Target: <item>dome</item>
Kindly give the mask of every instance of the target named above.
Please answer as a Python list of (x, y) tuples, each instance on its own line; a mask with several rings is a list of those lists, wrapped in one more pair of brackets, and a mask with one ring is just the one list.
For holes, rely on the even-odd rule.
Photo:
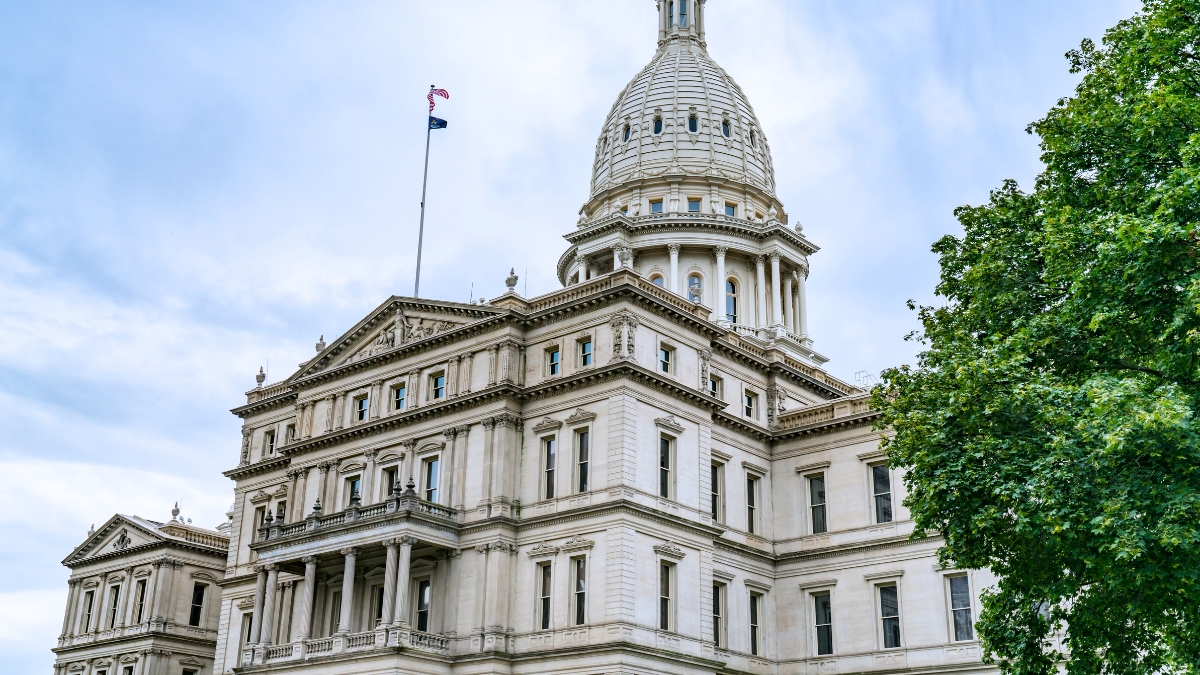
[(681, 16), (674, 2), (660, 2), (658, 50), (650, 62), (624, 87), (608, 114), (596, 146), (589, 205), (584, 207), (585, 214), (593, 215), (596, 199), (644, 179), (674, 175), (712, 178), (744, 184), (773, 197), (775, 180), (768, 142), (748, 100), (736, 82), (708, 56), (703, 31), (703, 2), (680, 0), (680, 9), (692, 6), (691, 26), (685, 11)]

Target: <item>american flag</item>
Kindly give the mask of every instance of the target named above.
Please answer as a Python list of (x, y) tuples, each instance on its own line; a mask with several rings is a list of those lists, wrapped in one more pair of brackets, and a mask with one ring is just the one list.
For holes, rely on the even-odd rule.
[(431, 88), (428, 94), (427, 98), (429, 102), (429, 112), (432, 113), (435, 108), (435, 102), (434, 95), (447, 99), (450, 97), (447, 91), (443, 89)]

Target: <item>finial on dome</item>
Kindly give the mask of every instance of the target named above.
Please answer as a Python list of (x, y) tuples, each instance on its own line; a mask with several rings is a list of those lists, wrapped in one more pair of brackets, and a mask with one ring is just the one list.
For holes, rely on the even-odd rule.
[(325, 342), (322, 334), (319, 339), (315, 346), (316, 352), (319, 353), (324, 350), (327, 346)]

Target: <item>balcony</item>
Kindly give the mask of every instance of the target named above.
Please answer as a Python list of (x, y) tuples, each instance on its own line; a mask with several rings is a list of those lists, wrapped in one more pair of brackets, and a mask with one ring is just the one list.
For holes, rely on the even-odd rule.
[(62, 648), (73, 647), (140, 635), (149, 634), (182, 636), (195, 639), (216, 641), (217, 631), (203, 628), (156, 620), (74, 635), (64, 635), (59, 637), (57, 647)]
[(344, 656), (357, 658), (374, 653), (385, 654), (410, 650), (440, 657), (450, 657), (450, 639), (441, 635), (416, 631), (400, 626), (382, 626), (373, 631), (339, 634), (329, 637), (303, 640), (288, 644), (248, 646), (242, 650), (242, 667), (248, 669), (255, 669), (293, 662), (311, 661), (315, 659), (334, 660)]

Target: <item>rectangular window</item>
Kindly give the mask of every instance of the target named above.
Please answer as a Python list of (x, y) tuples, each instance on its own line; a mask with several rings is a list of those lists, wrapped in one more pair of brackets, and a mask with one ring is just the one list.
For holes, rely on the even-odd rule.
[(753, 419), (757, 419), (757, 395), (749, 392), (744, 394), (744, 415), (749, 418)]
[(746, 488), (747, 490), (747, 531), (751, 533), (756, 533), (760, 529), (758, 525), (758, 505), (759, 501), (758, 497), (759, 479), (751, 476), (747, 478)]
[(90, 631), (91, 627), (90, 623), (91, 621), (94, 599), (94, 591), (89, 590), (85, 593), (84, 600), (84, 609), (82, 615), (83, 632), (85, 633)]
[(275, 519), (279, 525), (284, 522), (285, 518), (287, 502), (285, 501), (277, 501), (276, 504), (276, 510)]
[(546, 351), (546, 371), (548, 376), (558, 376), (561, 372), (561, 351), (556, 347)]
[(760, 647), (759, 645), (760, 637), (760, 620), (759, 616), (760, 612), (761, 596), (751, 592), (749, 605), (750, 633), (750, 650), (752, 655), (758, 655)]
[(708, 383), (709, 393), (716, 398), (721, 398), (723, 389), (722, 384), (722, 378), (715, 376), (710, 376)]
[[(134, 670), (133, 666), (125, 666), (122, 671), (122, 675), (133, 675)], [(184, 675), (189, 675), (187, 674), (195, 675), (195, 671), (184, 671)]]
[(891, 522), (893, 518), (890, 479), (890, 472), (887, 464), (873, 465), (871, 470), (876, 522), (881, 523)]
[(431, 377), (431, 391), (433, 400), (445, 398), (445, 387), (446, 379), (444, 374), (436, 374)]
[(539, 614), (539, 625), (541, 630), (548, 630), (551, 626), (551, 605), (552, 571), (550, 563), (539, 565), (538, 572)]
[(695, 199), (689, 198), (687, 201), (687, 209), (689, 213), (699, 213), (700, 211), (701, 202), (699, 199)]
[(198, 582), (194, 584), (189, 615), (189, 626), (198, 627), (201, 625), (201, 621), (204, 601), (207, 585)]
[(398, 484), (399, 480), (399, 469), (397, 465), (396, 467), (388, 467), (383, 470), (383, 482), (385, 486), (386, 495), (391, 496), (402, 491)]
[(736, 217), (736, 204), (726, 203), (724, 209), (725, 215), (728, 217)]
[(665, 347), (660, 347), (659, 352), (659, 363), (660, 371), (666, 373), (672, 373), (673, 350)]
[(439, 466), (440, 466), (439, 457), (435, 457), (424, 460), (422, 473), (423, 477), (423, 481), (424, 499), (429, 502), (438, 502)]
[(884, 648), (897, 648), (901, 646), (901, 640), (898, 595), (897, 585), (878, 586), (879, 591), (880, 614)]
[(342, 598), (342, 592), (339, 590), (333, 593), (330, 604), (330, 635), (338, 632), (340, 628), (340, 621)]
[(721, 648), (725, 647), (725, 619), (724, 606), (725, 584), (713, 584), (712, 606), (713, 626), (713, 639), (716, 647)]
[(659, 461), (659, 495), (663, 498), (670, 498), (672, 478), (671, 474), (672, 464), (671, 450), (672, 442), (670, 438), (664, 436), (660, 438)]
[(264, 437), (264, 444), (268, 455), (274, 455), (276, 438), (275, 431), (267, 431)]
[(369, 408), (369, 396), (362, 396), (354, 399), (355, 407), (355, 412), (356, 420), (361, 421), (367, 420)]
[(711, 514), (714, 521), (722, 522), (723, 484), (723, 464), (714, 463), (711, 466), (710, 488), (711, 492)]
[(294, 424), (290, 424), (285, 427), (285, 437), (288, 443), (296, 440), (296, 427)]
[(826, 592), (813, 595), (814, 605), (814, 621), (817, 655), (828, 655), (833, 654), (831, 593)]
[(588, 430), (577, 431), (577, 465), (576, 469), (577, 479), (577, 492), (582, 493), (589, 491), (590, 442), (590, 434)]
[(416, 609), (416, 626), (418, 631), (423, 632), (428, 632), (430, 624), (431, 590), (431, 580), (427, 579), (418, 581)]
[(663, 213), (663, 204), (662, 200), (651, 200), (650, 203), (650, 210), (651, 214), (659, 214)]
[(578, 342), (579, 348), (579, 366), (589, 366), (593, 364), (593, 347), (591, 338)]
[(378, 627), (383, 621), (383, 614), (384, 594), (385, 590), (383, 586), (378, 586), (371, 589), (372, 591), (372, 628)]
[(343, 497), (343, 509), (348, 507), (353, 499), (357, 496), (361, 501), (360, 487), (361, 489), (361, 476), (353, 476), (346, 479), (345, 482)]
[(682, 28), (686, 28), (688, 24), (687, 21), (687, 8), (688, 0), (680, 0), (679, 7), (679, 26)]
[(242, 615), (241, 624), (239, 649), (244, 648), (248, 643), (249, 645), (253, 621), (253, 612), (249, 612)]
[(147, 579), (141, 579), (137, 581), (135, 589), (135, 624), (142, 624), (143, 618), (147, 583)]
[(406, 399), (406, 385), (398, 385), (393, 390), (394, 410), (404, 410)]
[(555, 497), (556, 442), (556, 438), (547, 438), (543, 440), (543, 484), (544, 482), (543, 495), (543, 499), (551, 499)]
[(673, 573), (673, 565), (666, 563), (660, 563), (659, 586), (659, 629), (664, 630), (671, 630), (673, 615), (673, 595), (672, 591)]
[(826, 533), (828, 530), (826, 509), (825, 478), (824, 474), (808, 476), (809, 496), (812, 534)]
[(577, 557), (572, 560), (572, 571), (574, 591), (573, 590), (574, 620), (574, 625), (584, 625), (586, 621), (586, 557)]
[(954, 641), (974, 640), (970, 590), (968, 576), (952, 576), (948, 578), (950, 589), (951, 607), (954, 630)]
[(116, 627), (117, 615), (119, 608), (120, 586), (111, 586), (109, 589), (109, 599), (108, 626), (110, 629)]

